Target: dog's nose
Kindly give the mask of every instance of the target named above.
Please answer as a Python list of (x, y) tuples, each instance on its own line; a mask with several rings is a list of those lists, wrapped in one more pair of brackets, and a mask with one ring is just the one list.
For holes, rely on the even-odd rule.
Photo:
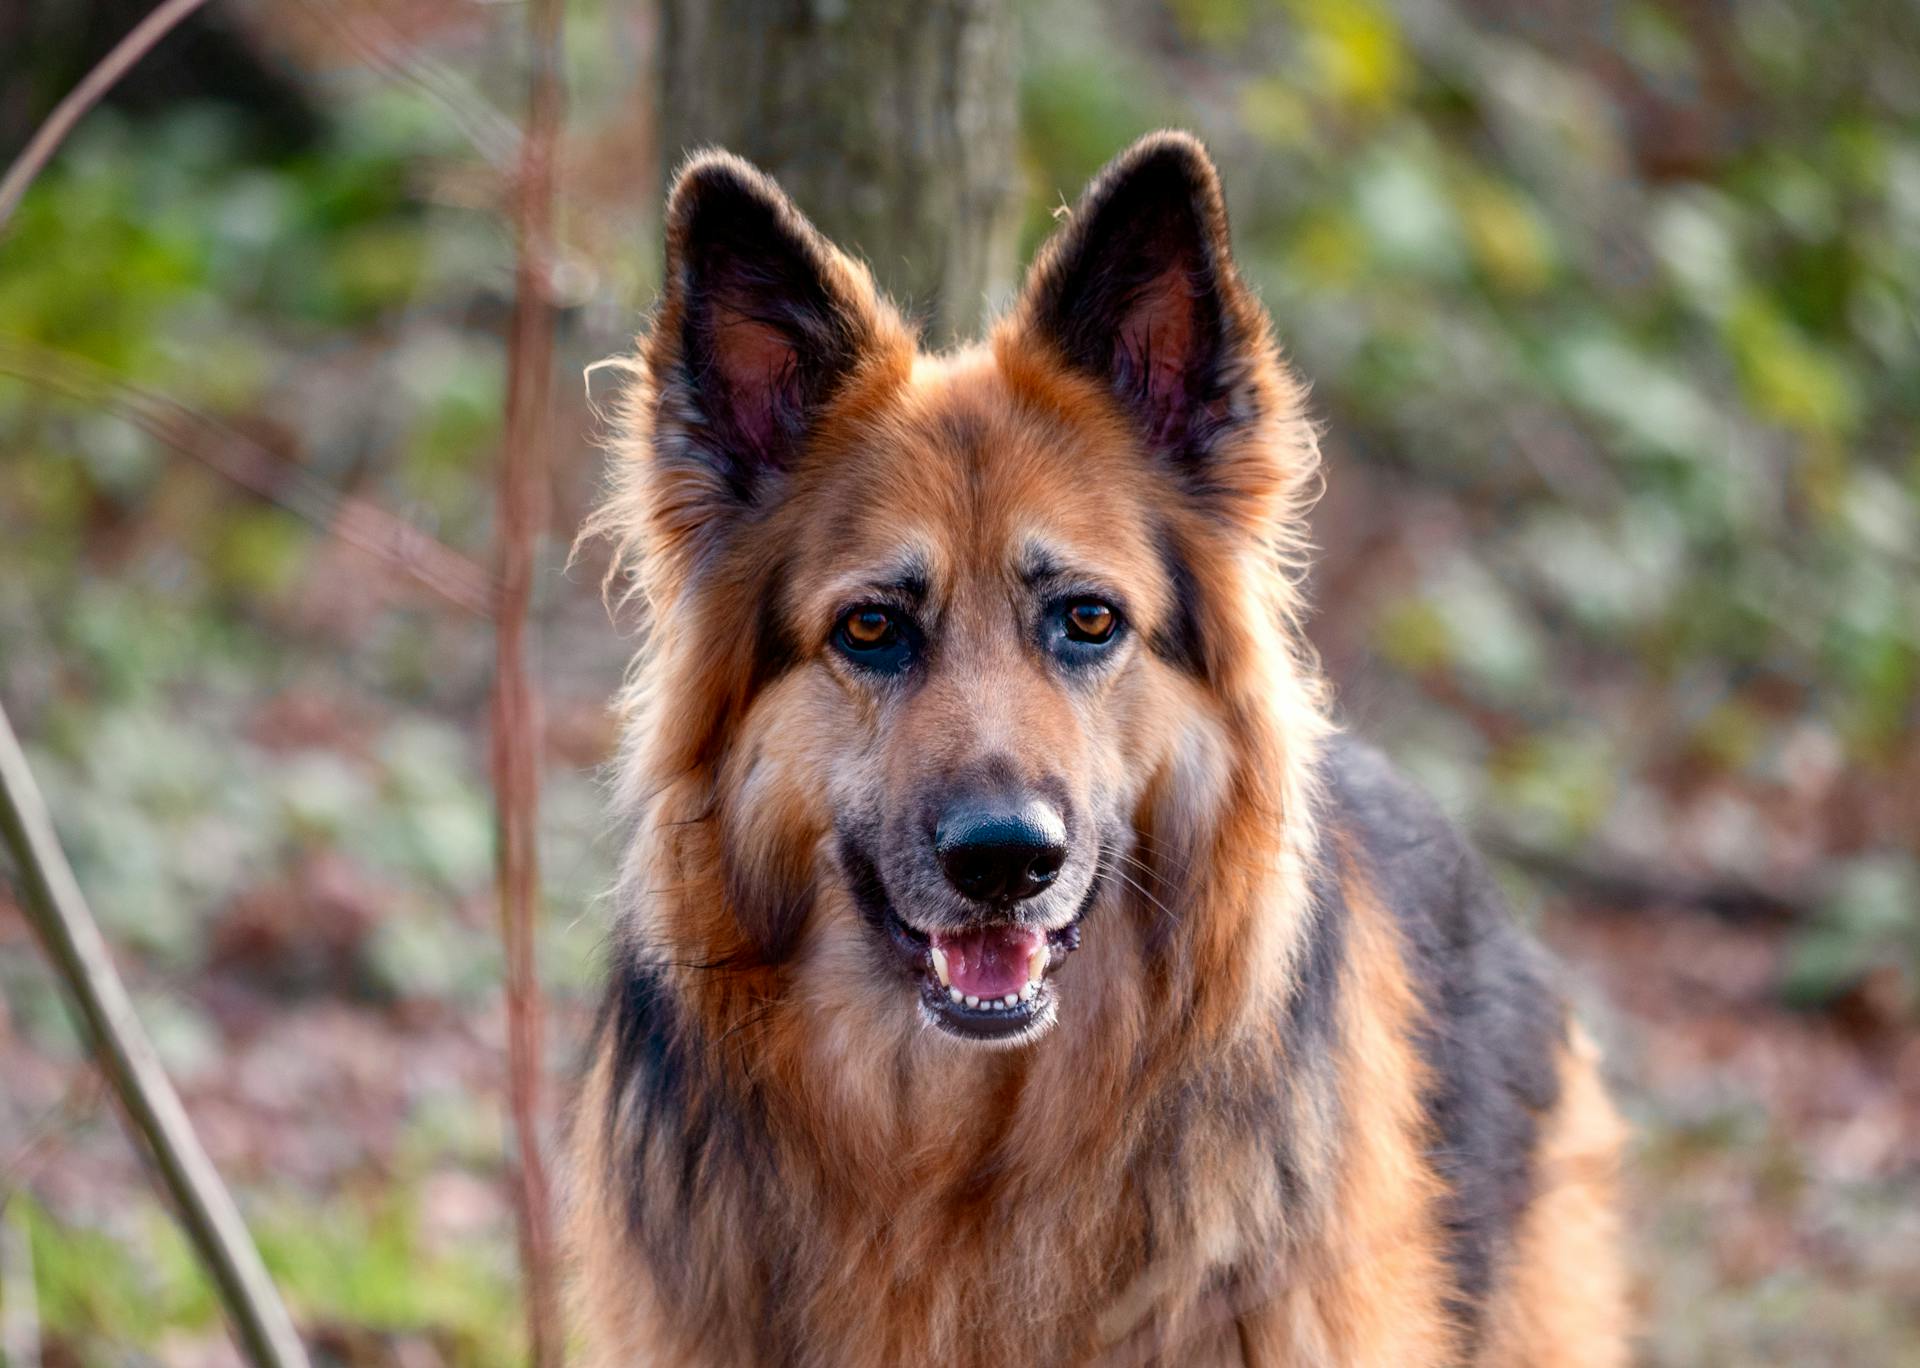
[(1066, 859), (1066, 834), (1062, 816), (1045, 801), (1035, 799), (1019, 804), (962, 803), (948, 809), (938, 821), (934, 835), (935, 853), (949, 882), (968, 898), (982, 902), (1008, 904), (1034, 896), (1051, 883)]

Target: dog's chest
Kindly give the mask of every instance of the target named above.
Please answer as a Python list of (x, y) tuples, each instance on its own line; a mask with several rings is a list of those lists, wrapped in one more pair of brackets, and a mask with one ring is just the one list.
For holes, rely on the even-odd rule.
[(896, 1194), (845, 1219), (816, 1225), (817, 1244), (789, 1272), (790, 1312), (810, 1364), (840, 1368), (919, 1362), (1001, 1368), (1007, 1363), (1155, 1362), (1182, 1345), (1181, 1364), (1229, 1363), (1206, 1346), (1233, 1341), (1229, 1288), (1272, 1229), (1272, 1221), (1196, 1173), (1142, 1169), (1107, 1173), (1097, 1164), (1077, 1180), (1067, 1165), (1049, 1181), (1020, 1183), (973, 1172), (960, 1181)]

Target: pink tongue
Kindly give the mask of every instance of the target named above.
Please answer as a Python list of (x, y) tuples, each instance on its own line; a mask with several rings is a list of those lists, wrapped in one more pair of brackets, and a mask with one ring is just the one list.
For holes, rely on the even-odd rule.
[(986, 998), (997, 998), (1019, 993), (1027, 982), (1030, 959), (1043, 940), (1043, 932), (1032, 928), (1003, 925), (973, 931), (933, 933), (933, 941), (945, 955), (949, 982), (963, 994)]

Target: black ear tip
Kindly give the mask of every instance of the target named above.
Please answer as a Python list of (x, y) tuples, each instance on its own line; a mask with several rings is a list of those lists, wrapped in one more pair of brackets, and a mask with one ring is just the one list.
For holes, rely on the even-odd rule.
[(702, 149), (692, 154), (677, 171), (667, 201), (666, 224), (669, 243), (706, 235), (713, 229), (747, 221), (761, 223), (794, 215), (788, 200), (773, 180), (746, 160), (722, 149)]
[(1154, 189), (1163, 193), (1184, 194), (1187, 198), (1210, 199), (1218, 195), (1219, 179), (1215, 164), (1200, 138), (1185, 130), (1165, 129), (1144, 136), (1114, 158), (1099, 178), (1096, 189), (1114, 189), (1124, 186)]

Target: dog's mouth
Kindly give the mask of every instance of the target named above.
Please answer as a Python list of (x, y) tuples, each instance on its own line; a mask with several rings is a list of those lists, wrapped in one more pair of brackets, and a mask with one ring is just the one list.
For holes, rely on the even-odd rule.
[(1080, 943), (1080, 919), (1052, 931), (1017, 923), (993, 923), (954, 930), (920, 931), (888, 909), (887, 924), (890, 938), (918, 975), (921, 1008), (932, 1024), (952, 1035), (968, 1040), (1009, 1041), (1036, 1034), (1051, 1022), (1056, 1011), (1056, 993), (1050, 977)]

